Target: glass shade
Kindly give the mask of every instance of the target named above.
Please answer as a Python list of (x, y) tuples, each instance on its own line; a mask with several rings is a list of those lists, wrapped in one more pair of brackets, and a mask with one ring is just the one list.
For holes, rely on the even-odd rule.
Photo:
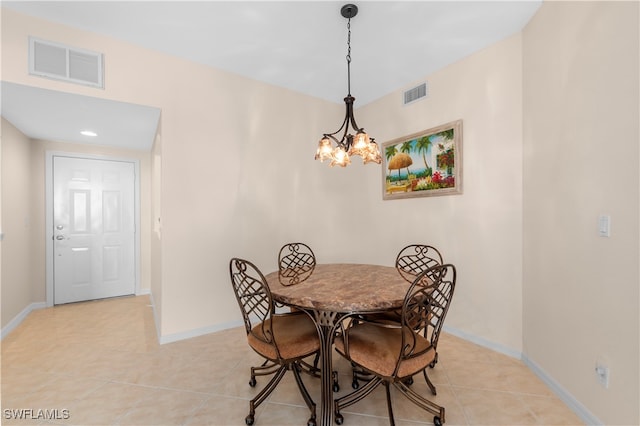
[(325, 159), (329, 160), (332, 159), (332, 154), (333, 148), (330, 139), (325, 137), (319, 141), (318, 148), (315, 155), (315, 159), (317, 160), (319, 159), (322, 163)]
[(368, 135), (363, 130), (359, 130), (357, 134), (353, 137), (353, 141), (350, 149), (348, 153), (350, 155), (359, 155), (363, 157), (365, 156), (368, 149), (369, 142), (370, 140)]
[(375, 141), (371, 140), (367, 147), (366, 154), (362, 155), (363, 159), (363, 163), (366, 164), (370, 162), (374, 162), (380, 164), (382, 160), (378, 145)]
[(348, 154), (342, 146), (337, 146), (333, 152), (333, 156), (330, 165), (332, 167), (336, 165), (343, 167), (345, 167), (351, 163), (350, 159)]

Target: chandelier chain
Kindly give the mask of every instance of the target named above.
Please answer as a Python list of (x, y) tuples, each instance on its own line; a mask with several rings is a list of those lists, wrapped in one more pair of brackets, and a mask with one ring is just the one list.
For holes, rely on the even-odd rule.
[(348, 20), (347, 26), (348, 32), (347, 43), (348, 47), (346, 59), (347, 61), (348, 85), (348, 95), (351, 96), (350, 87), (350, 74), (351, 52), (351, 47), (350, 42), (351, 36), (350, 21), (350, 17)]

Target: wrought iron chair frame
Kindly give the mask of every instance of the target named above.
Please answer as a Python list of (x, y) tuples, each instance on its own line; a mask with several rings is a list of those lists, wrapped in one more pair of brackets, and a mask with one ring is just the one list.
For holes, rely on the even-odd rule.
[(399, 272), (407, 281), (411, 282), (422, 272), (431, 268), (431, 267), (443, 264), (443, 259), (441, 253), (434, 247), (428, 245), (418, 244), (411, 244), (400, 250), (396, 258), (395, 264), (396, 268)]
[(316, 259), (313, 250), (307, 245), (303, 243), (297, 242), (295, 243), (288, 243), (282, 246), (278, 255), (278, 262), (280, 279), (281, 285), (295, 285), (307, 279), (312, 273), (316, 264)]
[(259, 367), (251, 367), (251, 378), (249, 383), (252, 387), (256, 385), (256, 376), (274, 374), (266, 386), (250, 401), (250, 413), (245, 419), (246, 425), (252, 425), (254, 421), (256, 408), (266, 399), (279, 383), (288, 369), (292, 371), (299, 389), (311, 413), (307, 425), (316, 426), (316, 405), (309, 394), (300, 376), (300, 372), (305, 370), (300, 365), (303, 359), (319, 352), (319, 342), (316, 350), (293, 358), (283, 357), (273, 330), (273, 323), (276, 319), (281, 318), (307, 315), (301, 311), (297, 312), (277, 313), (272, 296), (263, 274), (254, 264), (244, 259), (232, 258), (229, 267), (230, 276), (235, 295), (241, 311), (248, 339), (252, 339), (272, 349), (273, 355), (269, 357), (252, 347), (256, 353), (265, 358), (265, 362)]
[[(299, 242), (291, 242), (283, 245), (278, 254), (279, 279), (281, 284), (285, 286), (294, 285), (298, 284), (306, 280), (314, 271), (316, 264), (316, 258), (314, 252), (307, 244)], [(305, 361), (301, 362), (301, 366), (305, 372), (316, 377), (320, 377), (320, 370), (318, 367), (320, 354), (317, 353), (311, 365)], [(264, 366), (256, 368), (269, 368)], [(296, 311), (293, 307), (291, 311)]]
[[(421, 273), (435, 266), (443, 265), (443, 258), (440, 252), (433, 246), (421, 244), (409, 244), (399, 251), (395, 261), (395, 266), (402, 277), (411, 283)], [(430, 333), (430, 330), (435, 330), (437, 323), (437, 316), (433, 324), (423, 330), (424, 336), (430, 338), (432, 346), (436, 349), (436, 356), (430, 367), (434, 368), (438, 360), (437, 345), (440, 333)], [(353, 368), (352, 387), (357, 390), (360, 380), (366, 381), (371, 378), (367, 373), (356, 368)], [(371, 320), (381, 319), (386, 320), (400, 321), (400, 311), (392, 311), (379, 315), (375, 315), (364, 318)], [(432, 383), (427, 379), (427, 383), (435, 396), (436, 390)], [(407, 378), (406, 384), (411, 385), (413, 382), (413, 378)]]
[[(342, 342), (342, 351), (337, 347), (338, 352), (372, 377), (364, 385), (353, 392), (336, 400), (334, 405), (336, 424), (342, 424), (344, 418), (339, 411), (363, 399), (381, 384), (385, 385), (389, 417), (391, 426), (395, 426), (389, 386), (393, 385), (405, 396), (414, 403), (434, 415), (434, 425), (441, 425), (445, 420), (445, 409), (420, 395), (407, 386), (406, 380), (421, 371), (434, 396), (435, 388), (428, 377), (426, 365), (420, 370), (400, 375), (401, 368), (404, 362), (425, 354), (430, 350), (434, 351), (433, 358), (437, 353), (431, 342), (420, 331), (429, 327), (434, 327), (433, 333), (440, 334), (455, 287), (456, 277), (456, 268), (450, 264), (435, 266), (424, 271), (416, 277), (406, 294), (401, 311), (401, 317), (399, 323), (389, 322), (370, 321), (360, 318), (355, 321), (343, 321), (344, 326), (341, 330)], [(358, 327), (363, 327), (368, 325), (393, 330), (400, 330), (401, 344), (398, 349), (399, 355), (392, 374), (384, 375), (360, 364), (351, 357), (349, 345), (349, 334)], [(429, 342), (428, 348), (418, 349), (419, 340)], [(448, 303), (442, 303), (446, 297)]]

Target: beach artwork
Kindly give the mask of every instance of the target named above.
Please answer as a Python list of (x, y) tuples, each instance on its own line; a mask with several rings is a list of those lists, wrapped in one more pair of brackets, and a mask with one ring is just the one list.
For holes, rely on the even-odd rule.
[(383, 168), (383, 199), (389, 199), (458, 194), (462, 193), (462, 120), (457, 120), (440, 126), (387, 142), (382, 144)]

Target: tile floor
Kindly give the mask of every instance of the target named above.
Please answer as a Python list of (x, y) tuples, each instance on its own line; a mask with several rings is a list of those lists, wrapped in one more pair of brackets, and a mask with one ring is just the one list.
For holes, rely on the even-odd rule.
[[(243, 425), (248, 411), (248, 401), (268, 379), (259, 377), (256, 389), (249, 386), (249, 367), (261, 361), (249, 348), (242, 327), (163, 345), (158, 345), (152, 311), (147, 295), (73, 304), (34, 311), (2, 341), (1, 424), (130, 425)], [(442, 335), (439, 345), (440, 360), (430, 375), (439, 392), (434, 401), (446, 406), (446, 425), (574, 425), (583, 424), (522, 362), (448, 335)], [(305, 425), (309, 414), (289, 372), (270, 398), (257, 411), (255, 426)], [(388, 425), (384, 389), (380, 388), (374, 394), (343, 411), (345, 426), (368, 425)], [(393, 395), (394, 410), (398, 426), (431, 424), (432, 416), (413, 405), (400, 395)], [(336, 354), (334, 365), (341, 374), (341, 396), (350, 390), (350, 366)], [(315, 401), (319, 404), (319, 380), (302, 375)], [(31, 409), (29, 421), (11, 418), (16, 409)], [(414, 389), (429, 394), (426, 385), (420, 377), (413, 385)], [(43, 419), (48, 415), (59, 419)]]

